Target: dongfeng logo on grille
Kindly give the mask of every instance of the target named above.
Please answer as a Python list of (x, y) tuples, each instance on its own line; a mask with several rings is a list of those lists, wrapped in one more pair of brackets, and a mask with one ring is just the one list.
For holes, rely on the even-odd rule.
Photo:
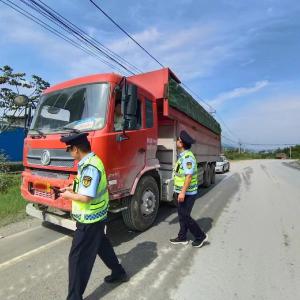
[(51, 153), (47, 150), (44, 150), (42, 153), (41, 157), (41, 161), (42, 165), (49, 165), (51, 159), (50, 154)]

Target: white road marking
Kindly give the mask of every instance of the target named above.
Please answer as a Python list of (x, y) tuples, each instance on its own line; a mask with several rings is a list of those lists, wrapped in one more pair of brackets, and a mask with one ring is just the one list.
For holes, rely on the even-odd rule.
[(19, 236), (35, 230), (43, 227), (40, 224), (39, 226), (33, 227), (23, 231), (17, 232), (17, 233), (6, 236), (0, 236), (6, 240), (10, 238), (17, 237)]
[(28, 257), (34, 254), (36, 254), (42, 251), (52, 247), (56, 245), (62, 241), (69, 239), (71, 239), (72, 238), (68, 236), (64, 236), (60, 238), (44, 245), (42, 246), (25, 253), (12, 259), (0, 264), (0, 270), (15, 264), (22, 261)]
[(168, 263), (168, 265), (163, 271), (159, 272), (157, 278), (151, 286), (153, 288), (158, 288), (163, 282), (163, 281), (167, 275), (171, 274), (171, 272), (174, 266), (180, 262), (180, 258), (187, 248), (186, 247), (182, 247), (172, 259), (171, 262)]

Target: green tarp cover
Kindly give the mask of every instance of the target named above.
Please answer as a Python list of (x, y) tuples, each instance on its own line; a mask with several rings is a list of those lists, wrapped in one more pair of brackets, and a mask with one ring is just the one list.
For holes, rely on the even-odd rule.
[(203, 125), (211, 130), (217, 134), (221, 134), (221, 129), (220, 125), (201, 105), (181, 86), (173, 79), (171, 77), (169, 81), (168, 91), (168, 95), (169, 105), (186, 114), (199, 123)]

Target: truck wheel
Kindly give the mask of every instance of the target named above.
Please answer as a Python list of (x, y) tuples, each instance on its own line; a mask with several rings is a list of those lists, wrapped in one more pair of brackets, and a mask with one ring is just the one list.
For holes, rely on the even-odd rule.
[(214, 165), (211, 165), (211, 169), (210, 167), (211, 171), (211, 184), (214, 184), (215, 182), (215, 169)]
[(143, 231), (149, 228), (153, 223), (157, 215), (158, 210), (159, 206), (159, 190), (156, 182), (154, 178), (150, 176), (142, 177), (136, 189), (135, 193), (132, 197), (128, 197), (125, 201), (126, 205), (129, 208), (122, 212), (122, 214), (125, 225), (131, 229), (139, 231)]
[(205, 187), (209, 187), (211, 183), (211, 173), (210, 169), (211, 169), (209, 165), (207, 165), (207, 167), (204, 173), (203, 178), (203, 186)]

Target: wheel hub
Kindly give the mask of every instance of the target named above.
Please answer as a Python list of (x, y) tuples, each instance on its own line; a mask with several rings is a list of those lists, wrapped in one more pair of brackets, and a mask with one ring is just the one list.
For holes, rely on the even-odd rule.
[(142, 198), (141, 210), (142, 214), (147, 216), (148, 215), (152, 214), (154, 211), (156, 202), (155, 195), (151, 190), (146, 190), (143, 195)]

